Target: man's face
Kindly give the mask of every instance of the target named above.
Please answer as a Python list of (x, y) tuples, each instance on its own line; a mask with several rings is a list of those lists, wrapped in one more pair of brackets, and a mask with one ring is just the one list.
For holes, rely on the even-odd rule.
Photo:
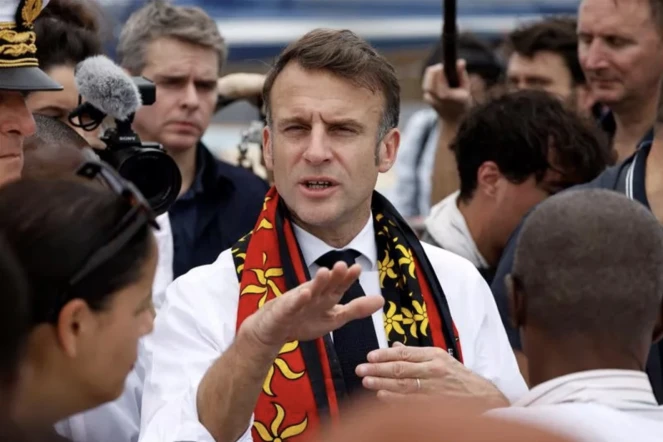
[(210, 123), (217, 99), (218, 56), (215, 50), (170, 38), (158, 38), (149, 44), (146, 51), (146, 66), (142, 75), (156, 83), (156, 103), (141, 107), (136, 113), (133, 127), (144, 142), (159, 142), (172, 153), (193, 148), (202, 136)]
[(539, 89), (558, 96), (565, 102), (574, 102), (574, 82), (570, 71), (561, 55), (550, 51), (539, 51), (530, 58), (515, 52), (509, 58), (507, 70), (507, 85), (512, 90)]
[(394, 129), (378, 141), (378, 128), (382, 120), (385, 102), (381, 92), (372, 92), (324, 71), (307, 71), (292, 62), (278, 76), (270, 93), (272, 124), (263, 133), (264, 154), (267, 168), (273, 171), (276, 188), (298, 221), (305, 226), (338, 228), (341, 224), (366, 222), (370, 209), (370, 201), (379, 173), (388, 171), (395, 160), (399, 139), (398, 131)]
[(17, 91), (0, 90), (0, 186), (6, 183), (16, 180), (20, 178), (24, 160), (23, 151), (23, 142), (26, 137), (32, 135), (36, 130), (34, 120), (26, 104), (25, 94), (21, 92)]
[(496, 188), (494, 204), (494, 220), (492, 224), (496, 241), (501, 247), (505, 246), (510, 236), (527, 213), (535, 206), (547, 198), (572, 185), (564, 176), (556, 166), (547, 170), (542, 180), (538, 181), (534, 175), (523, 182), (518, 184), (514, 183), (502, 175)]
[[(69, 65), (61, 65), (50, 68), (45, 72), (64, 88), (60, 91), (42, 91), (31, 93), (27, 99), (27, 106), (33, 114), (42, 115), (58, 119), (71, 127), (87, 140), (90, 145), (94, 147), (103, 148), (103, 144), (99, 139), (101, 127), (91, 131), (87, 131), (79, 127), (72, 125), (69, 120), (69, 114), (78, 107), (79, 94), (75, 82), (75, 78), (74, 67)], [(87, 123), (86, 120), (81, 123)]]
[(579, 48), (579, 59), (594, 97), (597, 101), (612, 107), (624, 104), (630, 104), (649, 99), (657, 90), (663, 71), (663, 45), (648, 0), (583, 0), (580, 6), (578, 20)]

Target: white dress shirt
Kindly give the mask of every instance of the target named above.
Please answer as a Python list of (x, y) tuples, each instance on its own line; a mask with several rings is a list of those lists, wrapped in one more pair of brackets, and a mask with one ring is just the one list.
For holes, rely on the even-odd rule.
[[(56, 431), (61, 435), (75, 442), (137, 442), (140, 425), (140, 408), (144, 375), (142, 342), (140, 340), (136, 365), (127, 378), (123, 394), (116, 400), (79, 414), (70, 417), (56, 424)], [(167, 288), (173, 280), (173, 241), (169, 218), (167, 213), (157, 217), (160, 229), (154, 231), (158, 249), (158, 260), (153, 287), (153, 302), (157, 311), (163, 302)]]
[[(165, 302), (156, 319), (154, 333), (145, 339), (146, 376), (143, 395), (140, 442), (213, 441), (212, 437), (199, 422), (196, 400), (198, 386), (206, 371), (234, 341), (239, 297), (239, 282), (230, 250), (225, 250), (213, 264), (196, 268), (179, 278), (168, 288)], [(490, 290), (476, 269), (469, 261), (438, 248), (424, 244), (424, 248), (445, 293), (460, 339), (465, 365), (496, 384), (511, 399), (516, 399), (526, 392), (526, 385), (520, 373)], [(374, 236), (373, 221), (369, 220), (365, 227), (347, 247), (357, 250), (361, 255), (356, 259), (363, 269), (359, 282), (367, 296), (380, 295), (377, 253)], [(315, 260), (334, 248), (296, 227), (294, 232), (311, 275), (317, 271)], [(373, 317), (380, 347), (387, 347), (382, 314), (380, 310)], [(251, 441), (250, 425), (240, 441)]]
[(663, 408), (658, 405), (648, 378), (644, 372), (625, 370), (591, 370), (559, 377), (534, 387), (510, 408), (490, 411), (489, 415), (534, 424), (550, 430), (553, 430), (582, 442), (628, 442), (632, 441), (650, 442), (663, 440)]

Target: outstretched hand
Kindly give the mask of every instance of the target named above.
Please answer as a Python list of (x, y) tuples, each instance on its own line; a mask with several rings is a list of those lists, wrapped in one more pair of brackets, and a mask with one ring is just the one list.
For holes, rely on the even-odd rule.
[(339, 302), (352, 283), (360, 276), (361, 268), (357, 263), (349, 268), (344, 262), (337, 262), (331, 270), (321, 268), (312, 280), (305, 283), (268, 302), (257, 312), (246, 320), (245, 324), (250, 330), (258, 341), (268, 346), (281, 346), (288, 342), (296, 340), (305, 341), (316, 339), (341, 327), (350, 321), (370, 316), (384, 305), (383, 296), (365, 296), (341, 306)]

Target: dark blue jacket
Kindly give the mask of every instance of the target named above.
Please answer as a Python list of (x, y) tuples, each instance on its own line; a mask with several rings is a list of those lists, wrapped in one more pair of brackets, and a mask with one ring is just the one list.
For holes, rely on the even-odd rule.
[(197, 147), (196, 176), (191, 188), (180, 197), (169, 210), (174, 246), (173, 275), (175, 279), (195, 267), (214, 262), (222, 251), (230, 247), (253, 228), (262, 208), (264, 198), (269, 188), (268, 184), (258, 176), (247, 170), (216, 159), (201, 142)]

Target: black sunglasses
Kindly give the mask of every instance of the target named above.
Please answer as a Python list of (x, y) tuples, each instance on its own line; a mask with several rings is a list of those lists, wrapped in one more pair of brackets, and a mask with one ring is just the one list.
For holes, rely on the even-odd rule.
[(154, 213), (149, 204), (132, 183), (127, 181), (108, 165), (100, 161), (86, 161), (76, 172), (77, 176), (101, 183), (105, 187), (128, 203), (128, 211), (108, 234), (100, 246), (96, 247), (89, 253), (76, 273), (69, 278), (56, 303), (47, 316), (48, 322), (55, 323), (62, 307), (69, 301), (68, 297), (71, 289), (79, 283), (96, 269), (111, 258), (119, 251), (144, 227), (148, 225), (158, 230), (159, 226)]

